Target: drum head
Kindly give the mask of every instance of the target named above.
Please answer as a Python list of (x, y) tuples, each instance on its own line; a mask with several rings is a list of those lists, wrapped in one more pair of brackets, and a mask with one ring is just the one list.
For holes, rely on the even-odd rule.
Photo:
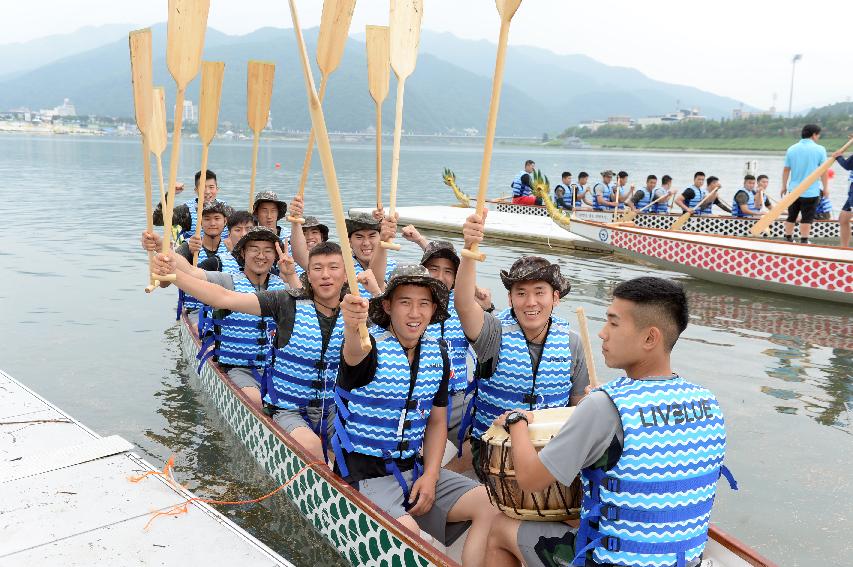
[[(532, 411), (534, 418), (528, 429), (531, 440), (535, 446), (539, 447), (543, 446), (555, 436), (560, 429), (569, 419), (574, 411), (575, 407), (560, 407)], [(492, 425), (483, 436), (483, 441), (493, 445), (503, 445), (506, 440), (506, 446), (510, 445), (507, 432), (501, 427)]]

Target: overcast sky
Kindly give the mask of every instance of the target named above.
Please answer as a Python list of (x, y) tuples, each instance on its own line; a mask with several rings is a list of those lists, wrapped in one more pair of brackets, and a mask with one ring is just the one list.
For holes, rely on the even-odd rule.
[[(790, 8), (784, 3), (735, 0), (717, 0), (702, 3), (653, 0), (647, 2), (552, 0), (524, 0), (512, 22), (510, 44), (534, 45), (560, 53), (582, 53), (609, 65), (633, 67), (657, 80), (692, 85), (714, 93), (729, 96), (763, 109), (770, 106), (776, 93), (778, 110), (787, 110), (793, 54), (802, 53), (804, 58), (797, 64), (794, 98), (794, 110), (845, 100), (853, 94), (853, 81), (849, 76), (849, 8), (839, 0), (795, 4)], [(167, 0), (31, 0), (16, 2), (3, 2), (0, 24), (0, 43), (20, 42), (52, 34), (71, 32), (83, 26), (113, 23), (135, 23), (141, 26), (165, 20)], [(447, 31), (461, 37), (496, 41), (500, 23), (493, 0), (425, 0), (423, 27), (437, 31)], [(291, 27), (287, 0), (212, 0), (208, 25), (229, 34), (244, 34), (263, 26)], [(366, 24), (387, 24), (389, 3), (385, 0), (358, 0), (351, 30), (360, 32)], [(298, 6), (303, 27), (319, 26), (322, 0), (300, 0)]]

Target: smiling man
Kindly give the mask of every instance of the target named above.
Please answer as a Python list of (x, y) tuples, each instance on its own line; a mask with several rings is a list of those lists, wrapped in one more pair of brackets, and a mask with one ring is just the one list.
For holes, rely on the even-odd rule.
[[(188, 239), (194, 234), (197, 221), (199, 189), (201, 171), (197, 171), (194, 177), (194, 190), (196, 194), (195, 198), (182, 204), (175, 206), (173, 210), (173, 225), (181, 227), (178, 236), (182, 239)], [(203, 194), (204, 204), (210, 203), (217, 200), (219, 187), (216, 174), (210, 170), (206, 170), (206, 179)], [(161, 227), (163, 223), (162, 208), (162, 203), (158, 203), (153, 212), (153, 224)], [(179, 184), (177, 192), (183, 191), (183, 184)], [(228, 235), (226, 231), (224, 236)]]
[[(380, 232), (383, 224), (379, 221), (347, 218), (346, 226), (350, 243), (353, 254), (355, 271), (357, 275), (371, 269), (373, 260), (381, 251), (383, 258), (387, 258), (387, 254), (380, 246)], [(386, 266), (383, 274), (376, 274), (377, 282), (388, 279), (392, 271), (396, 268), (397, 264), (395, 260), (386, 260)], [(361, 295), (369, 298), (371, 295), (365, 287), (360, 284), (359, 291)], [(389, 229), (392, 233), (396, 233), (396, 223), (391, 223), (394, 225)], [(381, 214), (377, 216), (385, 216)]]
[[(476, 262), (463, 255), (456, 278), (455, 305), (463, 330), (480, 362), (475, 393), (463, 422), (462, 429), (472, 426), (471, 443), (474, 462), (478, 462), (482, 436), (498, 416), (510, 409), (540, 409), (573, 405), (582, 398), (589, 381), (579, 336), (569, 329), (569, 323), (553, 314), (560, 299), (569, 293), (570, 283), (561, 275), (560, 267), (540, 257), (526, 256), (516, 261), (508, 271), (501, 271), (501, 279), (508, 292), (509, 309), (496, 316), (485, 312), (475, 301)], [(463, 228), (466, 249), (482, 241), (485, 217), (474, 214), (469, 216)]]
[(722, 473), (733, 484), (733, 479), (723, 464), (727, 433), (719, 404), (711, 392), (673, 373), (669, 354), (688, 323), (688, 302), (681, 286), (664, 278), (641, 277), (617, 285), (600, 335), (606, 366), (625, 370), (625, 374), (589, 394), (558, 433), (538, 454), (529, 437), (528, 424), (534, 420), (532, 412), (510, 411), (495, 421), (510, 433), (512, 457), (520, 489), (530, 491), (543, 490), (556, 480), (568, 486), (581, 472), (584, 494), (579, 530), (561, 522), (522, 522), (502, 516), (495, 521), (489, 539), (487, 565), (499, 567), (524, 565), (531, 567), (573, 564), (577, 566), (614, 565), (698, 566), (702, 558), (718, 479)]
[[(448, 288), (421, 265), (399, 266), (391, 275), (384, 293), (369, 300), (348, 294), (343, 298), (344, 339), (341, 369), (336, 390), (338, 407), (333, 444), (336, 453), (335, 470), (379, 507), (416, 534), (422, 529), (448, 547), (471, 526), (462, 554), (463, 566), (483, 565), (486, 535), (497, 512), (490, 504), (485, 488), (469, 478), (440, 467), (447, 439), (448, 390), (451, 370), (446, 343), (426, 333), (428, 325), (442, 322), (447, 319)], [(377, 327), (371, 335), (369, 352), (363, 352), (358, 328), (369, 317)]]

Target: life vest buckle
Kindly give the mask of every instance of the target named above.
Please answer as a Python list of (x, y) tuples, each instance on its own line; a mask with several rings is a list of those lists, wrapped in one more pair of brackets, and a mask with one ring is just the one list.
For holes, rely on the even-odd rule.
[(620, 479), (616, 478), (609, 477), (605, 479), (604, 485), (608, 491), (613, 492), (620, 492)]
[(528, 393), (523, 396), (523, 403), (531, 405), (536, 404), (537, 400), (538, 397), (533, 393)]
[(404, 440), (398, 443), (398, 451), (401, 453), (408, 450), (410, 445), (409, 440)]
[(620, 508), (615, 506), (602, 505), (600, 509), (600, 517), (607, 520), (614, 521), (618, 521), (620, 518)]
[(608, 551), (617, 552), (621, 551), (621, 542), (620, 538), (613, 536), (605, 536), (602, 540), (602, 546), (606, 548)]

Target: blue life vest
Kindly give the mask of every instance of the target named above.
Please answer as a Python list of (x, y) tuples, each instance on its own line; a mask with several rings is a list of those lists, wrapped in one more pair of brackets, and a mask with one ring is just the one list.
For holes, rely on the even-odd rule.
[(449, 385), (449, 394), (465, 390), (469, 382), (469, 376), (473, 377), (473, 372), (476, 361), (471, 348), (462, 328), (460, 319), (454, 305), (454, 291), (451, 289), (448, 305), (449, 318), (441, 323), (434, 323), (428, 327), (427, 333), (436, 338), (444, 339), (448, 347), (448, 351), (452, 372)]
[[(199, 335), (205, 338), (197, 357), (200, 361), (199, 368), (210, 358), (222, 365), (262, 369), (267, 366), (270, 347), (269, 338), (277, 327), (273, 317), (261, 317), (245, 313), (229, 311), (223, 318), (216, 318), (217, 313), (210, 306), (204, 305), (199, 318)], [(256, 287), (243, 273), (233, 274), (234, 290), (241, 293), (256, 293)], [(269, 275), (266, 290), (276, 291), (286, 289), (284, 282), (276, 276)], [(260, 373), (255, 377), (260, 383)]]
[(553, 315), (537, 370), (534, 374), (526, 339), (520, 325), (508, 311), (499, 315), (502, 331), (501, 344), (496, 367), (492, 376), (478, 378), (476, 394), (473, 399), (473, 425), (472, 436), (480, 438), (492, 424), (495, 419), (507, 410), (516, 409), (532, 410), (568, 406), (572, 384), (572, 355), (570, 347), (569, 323)]
[(532, 188), (523, 184), (522, 181), (522, 177), (525, 175), (530, 175), (526, 171), (522, 170), (514, 179), (511, 184), (511, 187), (513, 191), (513, 197), (526, 196), (532, 195)]
[(324, 349), (322, 333), (314, 303), (306, 299), (296, 300), (296, 312), (291, 336), (287, 344), (282, 348), (275, 348), (271, 367), (267, 373), (262, 391), (265, 402), (277, 408), (304, 411), (310, 405), (323, 406), (323, 417), (326, 413), (325, 408), (332, 403), (336, 378), (340, 362), (341, 347), (343, 342), (343, 317), (338, 315), (327, 344)]
[[(220, 242), (215, 254), (209, 254), (207, 250), (203, 247), (200, 249), (198, 258), (200, 262), (212, 256), (218, 256), (223, 265), (223, 272), (225, 272), (225, 267), (226, 261), (229, 262), (229, 270), (236, 268), (236, 272), (231, 270), (226, 273), (234, 274), (240, 271), (235, 259), (225, 245), (224, 238), (220, 238)], [(178, 296), (177, 315), (176, 319), (180, 319), (183, 309), (193, 310), (202, 308), (203, 304), (195, 298), (182, 290), (179, 290)], [(228, 260), (229, 256), (233, 264)]]
[[(694, 209), (704, 200), (708, 193), (704, 188), (698, 188), (692, 185), (689, 189), (693, 189), (694, 194), (693, 198), (689, 200), (685, 200), (685, 204), (689, 209)], [(713, 200), (704, 204), (701, 209), (697, 210), (694, 214), (712, 214)]]
[[(643, 188), (643, 197), (635, 205), (638, 211), (643, 209), (651, 204), (655, 200), (662, 197), (665, 191), (663, 188), (657, 188), (650, 192), (647, 188)], [(664, 213), (668, 212), (669, 206), (667, 200), (663, 200), (656, 203), (644, 211), (648, 213)]]
[(614, 189), (608, 184), (601, 182), (593, 186), (593, 209), (600, 211), (612, 211), (615, 207), (600, 204), (598, 200), (599, 194), (595, 192), (598, 187), (604, 187), (600, 195), (605, 201), (611, 201)]
[[(395, 260), (388, 259), (386, 264), (385, 281), (390, 280), (390, 275), (397, 266), (397, 261)], [(353, 257), (355, 272), (356, 276), (357, 276), (366, 270), (363, 268), (357, 258)], [(358, 288), (359, 292), (362, 297), (371, 298), (372, 296), (360, 282)]]
[(699, 557), (704, 550), (718, 478), (723, 474), (733, 484), (735, 479), (723, 464), (726, 441), (725, 423), (719, 404), (711, 392), (676, 376), (667, 380), (634, 380), (624, 377), (605, 384), (601, 388), (612, 400), (620, 415), (624, 436), (621, 456), (611, 469), (589, 468), (581, 471), (584, 494), (574, 565), (584, 565), (586, 552), (593, 550), (593, 561), (604, 564), (684, 567), (685, 563)]
[(816, 214), (824, 214), (832, 212), (832, 204), (829, 198), (825, 197), (821, 197), (816, 210)]
[(751, 215), (744, 214), (741, 210), (741, 206), (737, 201), (737, 195), (740, 193), (745, 193), (749, 199), (746, 204), (749, 210), (759, 213), (762, 207), (760, 203), (756, 203), (755, 199), (756, 195), (754, 192), (742, 187), (735, 194), (733, 198), (731, 207), (732, 211), (732, 216), (742, 218), (751, 217)]
[[(185, 241), (192, 237), (195, 233), (195, 227), (197, 226), (198, 218), (198, 196), (192, 200), (185, 203), (188, 208), (190, 213), (191, 223), (190, 229), (179, 233), (179, 237), (180, 241)], [(226, 225), (221, 234), (221, 238), (223, 239), (227, 238), (229, 233), (227, 225)], [(200, 236), (203, 237), (204, 233), (203, 228), (200, 232)], [(227, 204), (225, 201), (219, 200), (222, 204)]]

